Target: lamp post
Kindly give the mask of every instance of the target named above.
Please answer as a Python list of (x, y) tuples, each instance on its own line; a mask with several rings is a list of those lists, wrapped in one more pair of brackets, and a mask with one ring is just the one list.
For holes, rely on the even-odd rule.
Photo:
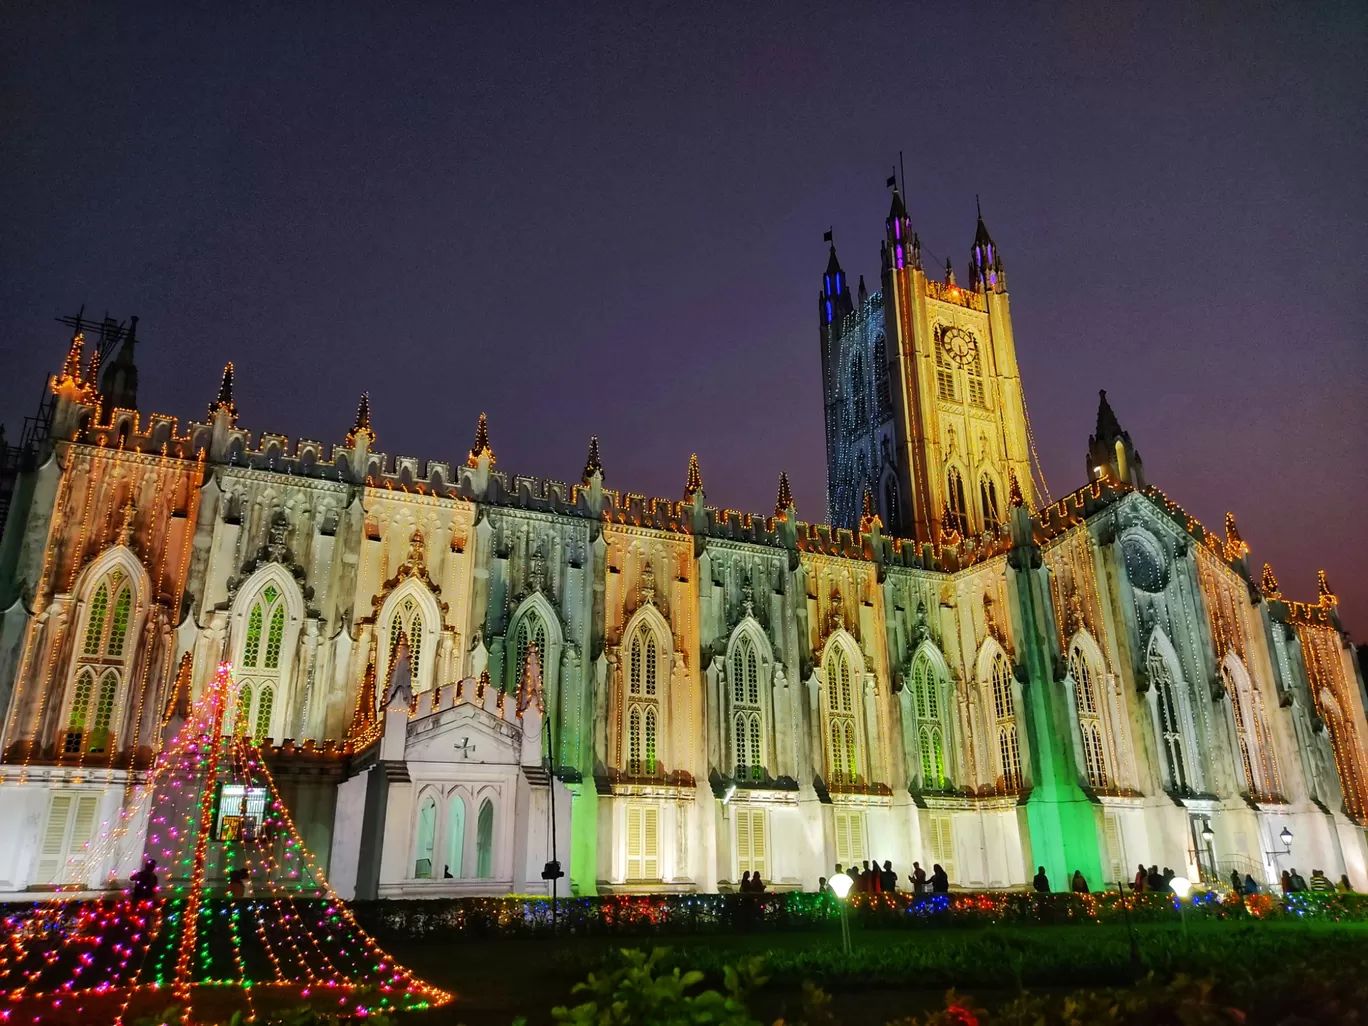
[(1174, 877), (1171, 881), (1170, 886), (1178, 901), (1180, 910), (1180, 916), (1184, 933), (1186, 932), (1185, 903), (1191, 889), (1191, 881), (1185, 877)]
[[(1210, 864), (1208, 871), (1213, 882), (1217, 879), (1217, 869), (1214, 851), (1212, 844), (1215, 835), (1209, 819), (1207, 819), (1200, 833), (1205, 850), (1205, 854)], [(1199, 877), (1203, 868), (1199, 858)]]
[(852, 953), (847, 913), (847, 897), (853, 885), (853, 880), (844, 871), (833, 875), (828, 884), (841, 905), (841, 921), (842, 927), (843, 949), (846, 954)]

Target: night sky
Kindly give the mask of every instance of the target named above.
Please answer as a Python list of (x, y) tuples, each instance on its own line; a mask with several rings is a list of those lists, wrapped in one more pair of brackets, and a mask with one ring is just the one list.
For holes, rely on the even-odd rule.
[(599, 434), (609, 486), (677, 498), (697, 450), (709, 503), (769, 513), (780, 469), (788, 470), (802, 518), (823, 518), (825, 481), (816, 302), (829, 225), (846, 271), (876, 287), (890, 167), (905, 150), (908, 207), (933, 269), (950, 256), (962, 276), (973, 234), (976, 192), (1009, 274), (1018, 355), (1046, 476), (1055, 498), (1081, 484), (1101, 387), (1144, 457), (1147, 477), (1213, 529), (1233, 509), (1256, 566), (1270, 560), (1287, 594), (1314, 599), (1316, 567), (1327, 567), (1354, 636), (1368, 637), (1368, 388), (1368, 254), (1368, 5), (856, 5), (561, 4), (526, 10), (504, 3), (71, 4), (48, 0), (0, 12), (0, 416), (13, 438), (66, 349), (57, 314), (140, 315), (141, 409), (202, 418), (225, 361), (235, 361), (242, 426), (339, 443), (368, 389), (381, 451), (460, 462), (485, 409), (500, 469), (577, 481), (590, 434)]

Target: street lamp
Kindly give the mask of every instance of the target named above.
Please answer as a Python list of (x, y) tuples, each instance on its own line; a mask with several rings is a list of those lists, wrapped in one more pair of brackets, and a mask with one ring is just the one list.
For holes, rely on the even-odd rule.
[(1285, 826), (1279, 834), (1279, 838), (1285, 848), (1290, 854), (1290, 849), (1293, 838), (1293, 835), (1289, 828)]
[(1170, 881), (1170, 886), (1178, 901), (1183, 929), (1186, 933), (1185, 902), (1189, 895), (1192, 885), (1190, 880), (1185, 877), (1175, 877)]
[(1201, 831), (1201, 836), (1204, 842), (1208, 845), (1210, 845), (1215, 835), (1209, 822), (1209, 820)]
[(841, 917), (843, 944), (845, 954), (851, 954), (851, 944), (848, 924), (846, 899), (853, 885), (853, 879), (844, 872), (838, 872), (827, 882), (833, 893), (841, 903)]

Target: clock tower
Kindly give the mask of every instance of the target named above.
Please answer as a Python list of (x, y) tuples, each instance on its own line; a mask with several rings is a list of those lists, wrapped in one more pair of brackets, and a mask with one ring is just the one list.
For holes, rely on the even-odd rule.
[(959, 282), (948, 260), (941, 281), (926, 275), (919, 241), (900, 195), (895, 188), (882, 245), (882, 289), (852, 311), (840, 335), (845, 348), (859, 347), (863, 339), (877, 339), (867, 353), (833, 353), (831, 332), (823, 325), (824, 363), (857, 366), (867, 359), (890, 402), (887, 423), (870, 425), (883, 444), (856, 452), (839, 428), (865, 409), (861, 406), (845, 409), (857, 396), (839, 375), (827, 375), (829, 515), (837, 526), (858, 526), (858, 492), (869, 490), (890, 533), (934, 543), (1000, 529), (1005, 524), (1013, 477), (1030, 504), (1035, 505), (1029, 436), (1012, 329), (1006, 277), (998, 251), (980, 214), (964, 282)]

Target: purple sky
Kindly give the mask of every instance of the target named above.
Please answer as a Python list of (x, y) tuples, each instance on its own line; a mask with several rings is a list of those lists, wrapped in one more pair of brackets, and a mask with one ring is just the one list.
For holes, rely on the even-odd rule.
[(13, 435), (65, 350), (58, 313), (139, 314), (142, 409), (201, 417), (226, 359), (236, 361), (241, 422), (249, 428), (340, 441), (366, 388), (383, 451), (459, 461), (483, 408), (501, 468), (573, 481), (597, 432), (610, 486), (673, 497), (682, 491), (689, 452), (698, 451), (710, 503), (768, 512), (780, 468), (790, 474), (801, 516), (822, 518), (825, 486), (815, 297), (831, 224), (845, 269), (876, 287), (887, 174), (904, 149), (911, 216), (929, 253), (965, 267), (978, 193), (1009, 273), (1019, 360), (1045, 472), (1056, 496), (1079, 485), (1102, 386), (1144, 457), (1148, 477), (1212, 528), (1233, 508), (1256, 566), (1270, 560), (1289, 594), (1313, 599), (1316, 567), (1326, 566), (1356, 637), (1368, 637), (1368, 410), (1364, 239), (1368, 232), (1368, 10), (1362, 3), (1274, 5), (927, 5), (593, 5), (591, 15), (563, 21), (571, 5), (374, 4), (145, 5), (48, 1), (0, 13), (0, 416)]

